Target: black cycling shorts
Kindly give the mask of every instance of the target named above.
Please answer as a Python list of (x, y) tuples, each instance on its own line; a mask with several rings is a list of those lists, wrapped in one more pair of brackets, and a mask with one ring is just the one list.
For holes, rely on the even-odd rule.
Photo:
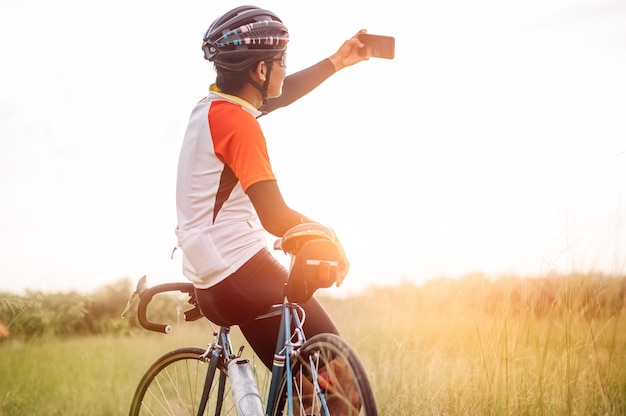
[[(272, 305), (281, 304), (284, 298), (284, 289), (289, 273), (272, 255), (267, 249), (262, 249), (234, 273), (221, 282), (207, 289), (195, 289), (198, 304), (204, 315), (217, 325), (226, 326), (238, 325), (246, 339), (267, 368), (271, 370), (280, 321), (280, 316), (257, 320), (255, 318), (267, 312)], [(312, 298), (302, 305), (306, 313), (304, 328), (307, 339), (319, 333), (331, 333), (338, 334), (338, 330), (329, 316), (316, 299)]]

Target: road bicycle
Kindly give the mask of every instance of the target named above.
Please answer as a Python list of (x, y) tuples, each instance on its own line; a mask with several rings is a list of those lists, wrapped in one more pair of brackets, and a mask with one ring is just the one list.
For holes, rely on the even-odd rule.
[[(376, 404), (366, 372), (356, 353), (341, 337), (333, 334), (319, 334), (307, 339), (303, 327), (306, 317), (304, 311), (294, 299), (307, 299), (320, 287), (329, 287), (337, 276), (337, 251), (327, 230), (303, 225), (288, 233), (275, 245), (292, 255), (289, 281), (286, 285), (284, 302), (271, 308), (256, 320), (279, 316), (281, 321), (271, 373), (265, 367), (253, 369), (248, 360), (241, 357), (243, 346), (235, 353), (228, 326), (213, 330), (213, 339), (207, 348), (185, 347), (168, 352), (153, 363), (141, 379), (132, 400), (130, 415), (169, 415), (306, 416), (311, 415), (340, 416), (377, 416)], [(147, 317), (147, 306), (157, 293), (178, 291), (189, 296), (188, 303), (194, 307), (183, 313), (185, 321), (193, 321), (203, 317), (196, 301), (192, 283), (167, 283), (148, 288), (145, 275), (139, 282), (127, 305), (126, 312), (137, 296), (140, 300), (137, 312), (138, 321), (145, 329), (163, 333), (171, 333), (171, 326), (152, 322)], [(263, 372), (269, 378), (268, 387), (259, 389)], [(262, 402), (260, 390), (267, 391)]]

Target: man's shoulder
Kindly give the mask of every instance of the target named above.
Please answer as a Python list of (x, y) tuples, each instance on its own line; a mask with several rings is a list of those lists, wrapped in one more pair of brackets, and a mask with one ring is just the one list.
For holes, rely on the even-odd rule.
[(255, 115), (251, 113), (248, 109), (235, 102), (225, 99), (219, 99), (212, 102), (208, 113), (209, 121), (214, 121), (223, 126), (230, 126), (235, 129), (247, 129), (252, 128), (256, 129), (260, 128), (256, 119)]

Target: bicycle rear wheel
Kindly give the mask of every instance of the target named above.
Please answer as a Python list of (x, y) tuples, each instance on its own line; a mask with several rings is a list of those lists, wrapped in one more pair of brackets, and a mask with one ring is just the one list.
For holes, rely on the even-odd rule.
[[(292, 363), (292, 398), (291, 403), (294, 415), (325, 415), (327, 409), (330, 416), (378, 416), (375, 401), (367, 375), (361, 363), (353, 349), (339, 336), (332, 334), (319, 334), (306, 341), (299, 350)], [(287, 380), (283, 379), (278, 397), (282, 399), (275, 412), (275, 416), (288, 415)]]
[(221, 364), (209, 375), (209, 363), (202, 360), (201, 356), (204, 352), (202, 348), (186, 347), (169, 352), (157, 360), (147, 371), (138, 385), (131, 405), (130, 416), (165, 415), (197, 415), (206, 381), (211, 385), (207, 404), (203, 415), (236, 415), (227, 375)]

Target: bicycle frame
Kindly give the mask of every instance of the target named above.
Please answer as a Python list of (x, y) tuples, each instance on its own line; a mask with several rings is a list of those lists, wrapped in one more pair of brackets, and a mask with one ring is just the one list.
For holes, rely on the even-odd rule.
[[(278, 392), (284, 373), (286, 372), (286, 379), (290, 381), (292, 377), (291, 360), (291, 353), (294, 348), (298, 348), (306, 340), (297, 311), (301, 310), (296, 304), (284, 302), (282, 306), (281, 323), (277, 340), (273, 363), (271, 383), (268, 395), (266, 415), (272, 415), (279, 402)], [(288, 383), (287, 387), (288, 391), (288, 397), (292, 397), (293, 393), (292, 388), (292, 383)], [(296, 337), (296, 341), (292, 342), (292, 335), (291, 324), (293, 321), (295, 328), (293, 332)], [(288, 404), (289, 415), (293, 415), (292, 403), (289, 399)]]
[[(281, 305), (276, 305), (267, 313), (257, 318), (257, 320), (265, 319), (274, 316), (279, 312), (281, 316), (281, 322), (277, 339), (272, 369), (270, 388), (268, 393), (265, 415), (272, 415), (281, 403), (281, 398), (277, 396), (285, 372), (287, 381), (292, 379), (292, 369), (291, 363), (293, 352), (306, 341), (303, 329), (304, 315), (301, 320), (299, 313), (305, 313), (296, 303), (285, 302)], [(219, 365), (227, 365), (227, 361), (236, 357), (232, 347), (229, 327), (221, 327), (213, 342), (206, 351), (205, 356), (209, 363), (202, 398), (198, 412), (199, 416), (204, 413), (207, 401), (210, 394), (211, 382)], [(218, 388), (218, 398), (224, 396), (225, 375), (221, 373)], [(289, 398), (293, 396), (292, 383), (287, 383), (287, 392)], [(293, 406), (292, 401), (288, 400), (288, 414), (293, 416)]]

